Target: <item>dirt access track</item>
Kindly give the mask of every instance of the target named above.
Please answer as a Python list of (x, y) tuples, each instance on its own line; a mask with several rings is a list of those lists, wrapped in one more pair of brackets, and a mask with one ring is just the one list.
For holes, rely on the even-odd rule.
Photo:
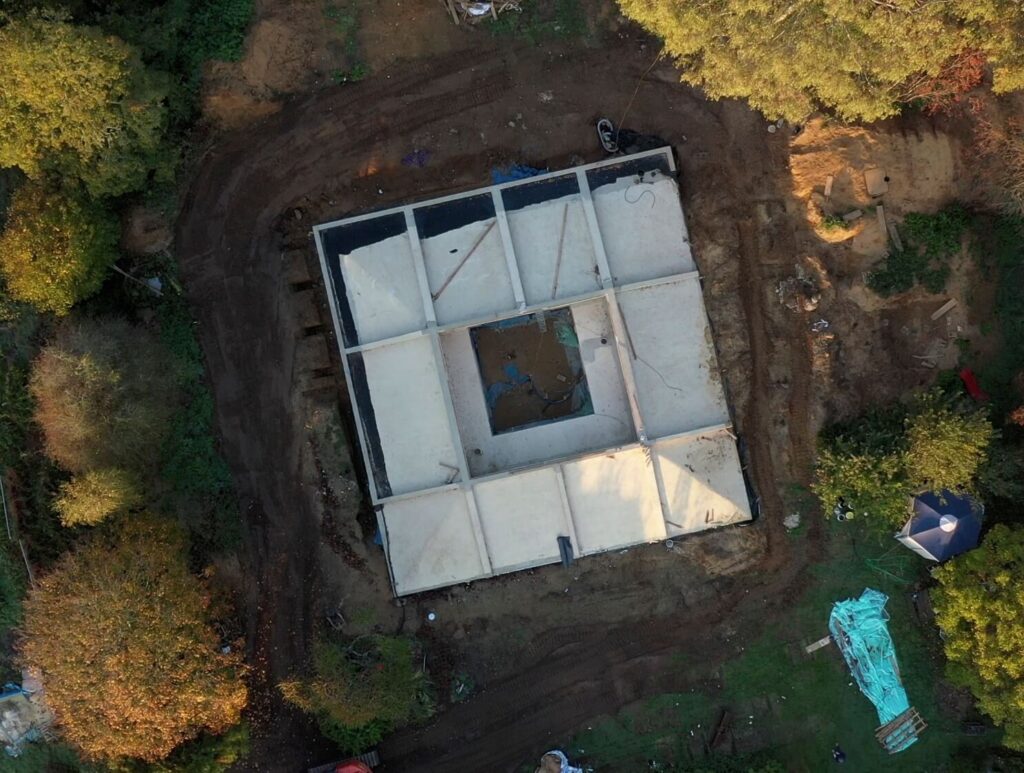
[[(363, 82), (321, 91), (220, 139), (203, 160), (178, 224), (177, 245), (185, 290), (197, 316), (213, 387), (220, 434), (244, 505), (247, 535), (239, 587), (247, 610), (251, 661), (255, 667), (255, 746), (251, 769), (293, 771), (331, 757), (306, 720), (283, 706), (273, 685), (302, 667), (315, 627), (326, 609), (357, 600), (371, 629), (418, 635), (443, 703), (453, 668), (469, 668), (479, 688), (471, 700), (444, 708), (430, 724), (394, 735), (382, 747), (386, 771), (515, 771), (592, 718), (655, 693), (712, 685), (717, 667), (759, 632), (803, 584), (805, 566), (821, 540), (816, 527), (799, 543), (786, 537), (781, 523), (792, 484), (809, 480), (815, 434), (826, 409), (841, 413), (919, 382), (922, 374), (899, 369), (906, 344), (875, 336), (889, 311), (863, 310), (831, 288), (822, 259), (847, 253), (817, 236), (792, 188), (790, 132), (768, 133), (763, 119), (738, 103), (710, 103), (679, 82), (672, 66), (660, 64), (649, 71), (654, 49), (622, 35), (602, 48), (473, 50), (388, 69)], [(754, 525), (696, 536), (668, 551), (661, 544), (581, 561), (569, 571), (554, 566), (394, 604), (350, 468), (331, 469), (319, 421), (346, 399), (309, 232), (314, 223), (369, 209), (486, 184), (491, 166), (513, 161), (554, 169), (601, 157), (592, 126), (600, 115), (617, 119), (631, 101), (627, 126), (663, 137), (677, 152), (683, 199), (730, 402), (760, 499), (761, 517)], [(833, 338), (812, 333), (811, 323), (830, 306), (871, 343), (873, 363), (859, 378), (850, 360), (839, 375), (819, 364), (843, 358)], [(775, 291), (809, 260), (823, 288), (821, 309), (813, 313), (786, 310)], [(431, 153), (425, 168), (405, 167), (400, 160), (419, 148)], [(896, 147), (921, 140), (896, 126), (890, 131)], [(918, 311), (894, 310), (906, 328)], [(427, 610), (438, 611), (438, 624), (423, 623)], [(881, 382), (876, 373), (888, 369), (897, 374)], [(670, 667), (681, 655), (688, 668)]]

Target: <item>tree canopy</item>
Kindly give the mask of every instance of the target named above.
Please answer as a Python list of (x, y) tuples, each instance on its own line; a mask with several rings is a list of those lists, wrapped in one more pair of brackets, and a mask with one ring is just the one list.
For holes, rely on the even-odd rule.
[(151, 515), (119, 523), (119, 529), (102, 529), (77, 550), (63, 558), (49, 575), (42, 578), (25, 603), (22, 652), (24, 664), (41, 669), (49, 703), (59, 720), (65, 739), (90, 759), (137, 758), (151, 762), (166, 757), (175, 747), (205, 731), (221, 732), (238, 722), (247, 699), (241, 653), (221, 653), (219, 638), (211, 625), (205, 588), (187, 569), (183, 533), (174, 523)]
[(742, 97), (769, 116), (801, 121), (819, 106), (827, 106), (847, 120), (874, 120), (897, 114), (900, 104), (930, 94), (937, 79), (956, 77), (965, 60), (980, 54), (992, 67), (995, 91), (1005, 92), (1024, 87), (1024, 48), (1019, 43), (1024, 30), (1024, 8), (1015, 0), (952, 0), (942, 3), (913, 0), (708, 0), (698, 3), (687, 0), (618, 0), (625, 14), (665, 40), (665, 51), (680, 61), (683, 79), (701, 87), (713, 98)]
[(62, 485), (54, 504), (64, 526), (95, 525), (112, 516), (141, 506), (144, 500), (140, 486), (134, 475), (120, 468), (105, 468), (84, 472)]
[(994, 430), (983, 410), (967, 410), (957, 411), (934, 395), (924, 395), (919, 401), (914, 414), (907, 422), (908, 464), (914, 478), (912, 482), (921, 487), (936, 490), (960, 486), (973, 480), (986, 457), (987, 450), (995, 435)]
[(373, 636), (360, 638), (348, 644), (321, 640), (315, 644), (313, 654), (313, 674), (310, 678), (286, 681), (280, 685), (281, 693), (290, 702), (315, 716), (323, 733), (348, 751), (359, 753), (377, 743), (389, 730), (430, 715), (433, 704), (426, 698), (426, 676), (415, 667), (411, 640), (400, 637)]
[(159, 166), (166, 119), (164, 103), (167, 91), (165, 78), (144, 68), (134, 47), (93, 27), (78, 26), (59, 20), (30, 15), (0, 27), (0, 167), (15, 166), (36, 179), (49, 170), (82, 180), (92, 196), (115, 196), (142, 188), (149, 173)]
[(29, 386), (36, 402), (35, 418), (42, 429), (47, 453), (64, 468), (77, 474), (111, 467), (143, 472), (156, 462), (177, 404), (176, 380), (166, 372), (167, 355), (157, 337), (120, 319), (70, 320), (42, 350), (33, 363)]
[(977, 699), (979, 708), (1005, 729), (1004, 744), (1013, 749), (1024, 750), (1024, 597), (1020, 590), (1024, 582), (1024, 528), (996, 525), (986, 536), (981, 546), (954, 559), (933, 572), (940, 586), (932, 595), (938, 625), (944, 633), (948, 675), (954, 683), (969, 688)]
[(5, 229), (0, 234), (0, 271), (11, 296), (40, 310), (63, 315), (77, 302), (93, 294), (100, 288), (110, 266), (116, 258), (120, 228), (116, 218), (100, 205), (77, 193), (47, 190), (42, 184), (29, 183), (20, 187), (12, 198)]
[(920, 394), (907, 406), (897, 405), (873, 410), (851, 422), (827, 428), (821, 439), (813, 487), (826, 513), (831, 513), (841, 498), (856, 515), (866, 514), (885, 526), (899, 526), (907, 517), (908, 497), (922, 490), (972, 488), (979, 477), (999, 483), (995, 469), (984, 475), (989, 447), (997, 435), (984, 412), (937, 391)]

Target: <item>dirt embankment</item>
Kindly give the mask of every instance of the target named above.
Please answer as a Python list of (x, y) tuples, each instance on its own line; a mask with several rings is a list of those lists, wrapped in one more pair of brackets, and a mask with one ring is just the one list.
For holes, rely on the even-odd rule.
[[(483, 689), (473, 700), (442, 712), (430, 726), (401, 732), (385, 744), (386, 771), (512, 771), (552, 738), (564, 737), (588, 719), (651, 694), (702, 683), (802, 587), (804, 568), (819, 536), (795, 543), (782, 535), (781, 517), (793, 508), (787, 490), (809, 479), (816, 431), (827, 410), (842, 411), (880, 392), (876, 364), (858, 360), (858, 329), (880, 329), (876, 310), (850, 299), (855, 275), (843, 267), (850, 244), (823, 241), (808, 220), (807, 201), (823, 161), (796, 168), (817, 146), (838, 141), (809, 131), (791, 148), (787, 132), (768, 133), (762, 119), (737, 103), (708, 103), (661, 64), (647, 74), (651, 52), (624, 34), (617, 43), (598, 49), (477, 49), (392, 68), (363, 83), (328, 89), (285, 103), (281, 110), (221, 140), (204, 159), (176, 232), (183, 280), (197, 315), (210, 369), (224, 449), (247, 507), (246, 567), (251, 655), (258, 681), (256, 768), (289, 771), (330, 753), (315, 746), (309, 722), (282, 707), (273, 685), (303, 665), (316, 621), (339, 605), (368, 629), (414, 633), (427, 643), (428, 662), (443, 693), (452, 667), (469, 669)], [(400, 607), (390, 601), (386, 571), (360, 500), (336, 415), (346, 396), (308, 231), (314, 223), (366, 209), (487, 183), (489, 167), (511, 161), (553, 168), (600, 157), (592, 124), (601, 115), (618, 118), (636, 89), (625, 125), (663, 137), (678, 153), (684, 203), (725, 382), (762, 511), (756, 525), (685, 539), (672, 551), (655, 546), (584, 560), (571, 570), (543, 569), (417, 598)], [(822, 291), (817, 309), (790, 311), (778, 299), (779, 284), (801, 272), (811, 273)], [(898, 362), (907, 342), (891, 337), (869, 342), (873, 356)], [(414, 149), (428, 152), (425, 168), (402, 166)], [(684, 675), (669, 666), (680, 652), (692, 666)], [(811, 327), (820, 317), (832, 322), (825, 336)], [(427, 610), (437, 612), (437, 625), (424, 626)]]

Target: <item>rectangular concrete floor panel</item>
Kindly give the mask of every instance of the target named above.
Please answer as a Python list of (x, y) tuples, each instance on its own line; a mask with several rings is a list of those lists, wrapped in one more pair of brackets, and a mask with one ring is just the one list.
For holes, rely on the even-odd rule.
[(497, 312), (515, 309), (516, 303), (500, 233), (494, 217), (476, 222), (421, 240), (429, 287), (432, 295), (438, 324), (447, 324), (484, 317)]
[(549, 303), (552, 299), (581, 295), (599, 290), (601, 286), (594, 250), (580, 194), (526, 206), (521, 209), (508, 212), (510, 230), (527, 303), (532, 305)]
[(710, 329), (705, 315), (700, 283), (693, 279), (618, 292), (618, 299), (635, 357), (632, 362), (645, 429), (651, 439), (729, 422), (728, 412), (714, 350)]
[(388, 552), (396, 593), (402, 595), (473, 580), (489, 574), (481, 557), (464, 490), (447, 490), (387, 503), (382, 510), (386, 532)]
[(492, 434), (477, 360), (467, 328), (441, 334), (441, 342), (459, 430), (471, 475), (480, 476), (511, 470), (584, 452), (628, 443), (636, 439), (611, 334), (611, 326), (604, 298), (572, 306), (572, 314), (594, 413), (496, 435)]
[[(347, 297), (361, 344), (372, 342), (422, 329), (427, 326), (421, 292), (417, 281), (409, 235), (403, 233), (354, 250), (351, 254), (340, 256)], [(328, 259), (338, 259), (337, 255)]]
[(592, 195), (600, 232), (615, 285), (659, 278), (695, 270), (676, 181), (660, 172), (649, 182), (636, 183), (634, 177), (625, 177), (595, 189)]
[(562, 465), (566, 488), (581, 554), (585, 555), (625, 546), (661, 540), (667, 537), (652, 461), (643, 447), (625, 451), (589, 457)]
[(505, 572), (560, 561), (560, 556), (557, 538), (561, 536), (572, 537), (565, 511), (557, 474), (552, 467), (475, 483), (474, 489), (480, 520), (493, 569), (497, 573)]
[(423, 337), (374, 348), (363, 353), (368, 386), (388, 477), (393, 494), (397, 495), (441, 485), (448, 481), (454, 468), (459, 468), (458, 454), (453, 445), (438, 367), (429, 337)]
[(669, 536), (678, 536), (720, 526), (751, 520), (751, 510), (742, 474), (735, 440), (725, 431), (709, 436), (663, 441), (655, 444), (655, 456), (661, 472), (669, 514), (666, 520)]

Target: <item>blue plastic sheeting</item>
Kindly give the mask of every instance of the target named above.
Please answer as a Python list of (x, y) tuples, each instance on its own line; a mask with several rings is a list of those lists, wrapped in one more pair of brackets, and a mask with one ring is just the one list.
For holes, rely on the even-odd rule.
[(547, 170), (533, 168), (525, 165), (517, 164), (513, 164), (506, 168), (495, 167), (491, 171), (491, 175), (493, 184), (499, 184), (528, 178), (545, 173)]
[(913, 503), (914, 514), (900, 533), (896, 535), (898, 540), (927, 559), (940, 562), (973, 549), (978, 545), (981, 529), (981, 517), (984, 509), (981, 503), (967, 495), (953, 493), (947, 489), (937, 493), (929, 492), (916, 496)]
[[(885, 610), (888, 597), (882, 592), (866, 588), (859, 598), (836, 603), (830, 616), (829, 629), (834, 640), (842, 653), (859, 688), (871, 701), (877, 710), (880, 726), (887, 724), (910, 708), (908, 698), (901, 682), (893, 643), (887, 627), (888, 615)], [(896, 746), (895, 751), (902, 751), (918, 739), (911, 735), (906, 741)]]

